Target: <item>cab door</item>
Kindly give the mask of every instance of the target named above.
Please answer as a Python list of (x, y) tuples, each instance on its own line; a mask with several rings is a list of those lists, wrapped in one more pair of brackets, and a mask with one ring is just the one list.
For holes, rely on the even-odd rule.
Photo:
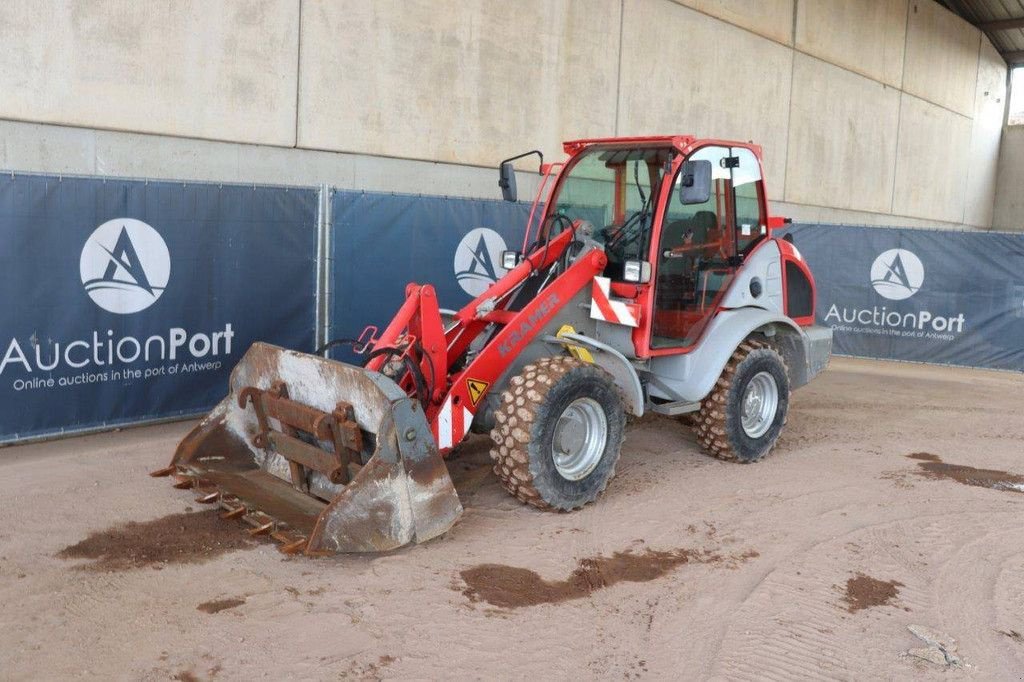
[(663, 220), (657, 255), (654, 309), (651, 336), (651, 348), (688, 348), (695, 343), (717, 309), (744, 257), (767, 232), (763, 206), (763, 188), (759, 161), (752, 151), (741, 147), (705, 146), (692, 153), (687, 160), (711, 162), (712, 184), (709, 200), (701, 204), (684, 204), (679, 196), (684, 170), (682, 163), (674, 179)]

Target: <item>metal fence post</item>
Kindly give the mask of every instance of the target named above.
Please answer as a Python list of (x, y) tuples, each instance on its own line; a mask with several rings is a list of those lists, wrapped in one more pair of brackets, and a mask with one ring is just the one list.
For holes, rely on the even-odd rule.
[(331, 188), (326, 184), (321, 184), (318, 191), (319, 195), (317, 237), (317, 256), (316, 263), (317, 273), (316, 284), (315, 345), (317, 349), (329, 340), (330, 330), (330, 303), (331, 299), (330, 282), (330, 264), (332, 260), (330, 256), (332, 223), (331, 214)]

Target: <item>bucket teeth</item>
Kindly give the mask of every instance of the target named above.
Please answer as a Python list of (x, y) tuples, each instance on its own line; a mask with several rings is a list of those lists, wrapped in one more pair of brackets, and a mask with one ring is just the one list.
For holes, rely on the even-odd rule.
[(271, 521), (254, 527), (248, 531), (251, 536), (265, 535), (272, 532), (275, 524)]
[(248, 512), (244, 505), (240, 505), (239, 507), (233, 508), (221, 513), (220, 517), (225, 520), (230, 519), (239, 518), (243, 516)]
[(242, 517), (243, 521), (252, 526), (248, 531), (251, 536), (265, 535), (272, 532), (275, 529), (276, 523), (274, 519), (261, 511), (253, 511)]
[(271, 537), (280, 543), (279, 552), (289, 555), (301, 553), (306, 547), (308, 540), (305, 536), (296, 534), (286, 531), (275, 531), (271, 533)]
[(306, 534), (296, 531), (287, 524), (260, 510), (248, 508), (244, 500), (233, 494), (222, 489), (215, 483), (199, 474), (174, 466), (152, 472), (152, 476), (171, 476), (173, 487), (181, 489), (192, 489), (196, 494), (195, 501), (199, 503), (215, 504), (221, 509), (220, 518), (227, 520), (232, 519), (240, 519), (250, 526), (246, 531), (251, 537), (269, 536), (278, 543), (278, 550), (289, 555), (304, 553), (310, 541)]
[(149, 476), (154, 477), (165, 477), (170, 475), (176, 472), (177, 467), (172, 465), (167, 467), (156, 470), (149, 473)]
[(279, 551), (287, 555), (297, 554), (303, 552), (308, 542), (306, 538), (302, 536), (302, 538), (295, 540), (290, 543), (280, 546)]
[(190, 489), (194, 487), (196, 482), (194, 477), (184, 474), (176, 474), (173, 476), (174, 480), (173, 487), (177, 489)]

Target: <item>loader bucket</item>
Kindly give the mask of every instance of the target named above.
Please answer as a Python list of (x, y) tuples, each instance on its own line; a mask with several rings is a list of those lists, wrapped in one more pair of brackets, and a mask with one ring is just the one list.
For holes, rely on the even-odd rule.
[(344, 552), (374, 552), (394, 549), (411, 542), (423, 542), (446, 532), (462, 514), (462, 507), (419, 403), (381, 373), (256, 342), (231, 373), (229, 395), (181, 441), (169, 465), (152, 475), (173, 475), (176, 487), (198, 491), (197, 501), (220, 504), (223, 518), (238, 518), (250, 524), (252, 534), (268, 534), (281, 543), (281, 551), (317, 555)]

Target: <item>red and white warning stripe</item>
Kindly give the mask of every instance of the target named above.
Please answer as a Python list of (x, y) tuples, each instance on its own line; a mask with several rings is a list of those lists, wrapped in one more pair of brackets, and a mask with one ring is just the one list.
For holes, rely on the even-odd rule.
[(619, 300), (612, 299), (610, 295), (610, 279), (605, 277), (595, 277), (593, 281), (590, 314), (591, 318), (611, 323), (634, 327), (639, 326), (639, 306)]
[(435, 436), (440, 450), (450, 449), (462, 440), (470, 426), (474, 416), (472, 412), (464, 406), (453, 406), (453, 396), (449, 394), (436, 418), (435, 425)]

